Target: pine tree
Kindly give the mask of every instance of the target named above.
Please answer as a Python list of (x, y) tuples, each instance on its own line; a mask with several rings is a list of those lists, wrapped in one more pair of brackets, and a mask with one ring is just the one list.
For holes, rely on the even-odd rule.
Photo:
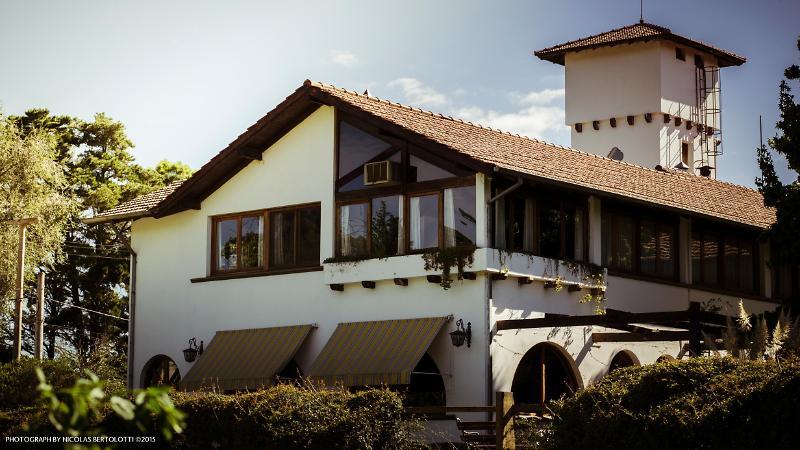
[[(783, 266), (794, 267), (800, 266), (800, 196), (800, 185), (797, 181), (784, 185), (777, 176), (772, 156), (768, 148), (763, 145), (757, 149), (758, 164), (763, 176), (756, 179), (756, 184), (763, 195), (765, 205), (776, 209), (776, 221), (767, 233), (773, 245), (771, 256), (772, 262), (775, 267)], [(769, 141), (769, 147), (786, 159), (789, 169), (800, 174), (800, 105), (795, 101), (791, 86), (800, 80), (800, 67), (795, 64), (787, 68), (784, 72), (785, 79), (781, 81), (779, 93), (779, 108), (782, 115), (776, 125), (779, 133)], [(792, 299), (791, 303), (800, 304), (800, 299)], [(800, 36), (797, 45), (800, 52)]]

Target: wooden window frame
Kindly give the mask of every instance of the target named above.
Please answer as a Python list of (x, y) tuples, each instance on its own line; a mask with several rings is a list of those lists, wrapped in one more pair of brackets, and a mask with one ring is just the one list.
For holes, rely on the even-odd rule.
[[(581, 211), (583, 218), (582, 231), (582, 251), (583, 257), (580, 262), (588, 262), (589, 241), (588, 210), (588, 199), (571, 198), (567, 198), (562, 200), (554, 200), (554, 203), (558, 203), (559, 209), (559, 260), (574, 260), (574, 258), (566, 258), (566, 209), (571, 208)], [(524, 195), (514, 195), (513, 193), (501, 200), (506, 201), (510, 198), (529, 199), (533, 199), (533, 215), (535, 219), (533, 226), (533, 248), (532, 252), (526, 252), (524, 249), (524, 235), (523, 238), (523, 250), (512, 249), (509, 243), (510, 231), (508, 218), (513, 216), (513, 204), (512, 202), (506, 202), (506, 206), (505, 211), (506, 217), (502, 226), (506, 227), (506, 241), (505, 246), (507, 250), (523, 253), (530, 253), (536, 256), (541, 256), (541, 235), (541, 196), (531, 192), (525, 192)]]
[[(678, 281), (680, 277), (680, 271), (679, 244), (680, 238), (679, 221), (677, 217), (665, 220), (653, 213), (647, 213), (635, 215), (624, 212), (619, 206), (615, 207), (604, 208), (601, 213), (604, 217), (608, 228), (612, 228), (610, 221), (615, 216), (631, 219), (633, 223), (632, 270), (628, 270), (624, 268), (610, 264), (607, 265), (610, 271), (623, 274), (629, 274), (639, 277), (662, 281)], [(671, 252), (673, 256), (673, 272), (671, 276), (664, 276), (657, 273), (643, 273), (641, 267), (641, 227), (643, 222), (652, 222), (655, 226), (656, 252), (655, 266), (658, 273), (658, 249), (658, 233), (663, 227), (672, 231), (672, 238)], [(609, 233), (606, 239), (612, 239), (609, 251), (612, 255), (616, 254), (616, 240), (612, 238), (610, 234), (612, 230), (604, 227), (601, 231), (601, 236)], [(602, 264), (606, 266), (606, 255), (602, 254)]]
[[(693, 229), (690, 236), (690, 251), (695, 234), (700, 234), (700, 280), (695, 280), (693, 275), (691, 284), (695, 286), (722, 289), (731, 292), (749, 294), (759, 294), (761, 289), (760, 262), (759, 246), (756, 238), (740, 231), (730, 230), (710, 231), (710, 225), (703, 225)], [(725, 245), (731, 243), (733, 241), (737, 249), (737, 258), (741, 258), (742, 242), (752, 242), (752, 288), (748, 290), (734, 286), (729, 286), (725, 281)], [(717, 282), (713, 283), (705, 281), (703, 258), (704, 260), (704, 244), (708, 235), (716, 235), (718, 252), (717, 259)], [(693, 264), (690, 254), (689, 262)], [(689, 269), (693, 274), (693, 266)], [(739, 270), (741, 276), (741, 266)]]
[[(299, 211), (306, 209), (319, 209), (321, 218), (321, 202), (315, 202), (257, 210), (211, 216), (212, 229), (211, 234), (211, 242), (210, 275), (215, 276), (225, 276), (239, 274), (245, 274), (279, 272), (283, 272), (292, 270), (313, 269), (320, 266), (319, 262), (312, 264), (298, 264), (297, 259), (299, 236)], [(271, 212), (295, 211), (293, 226), (294, 230), (293, 243), (293, 264), (274, 265), (271, 260), (270, 245), (271, 236), (270, 217)], [(262, 217), (262, 260), (260, 266), (253, 268), (241, 268), (241, 229), (242, 219), (250, 217)], [(219, 269), (218, 264), (218, 251), (217, 226), (220, 221), (237, 219), (237, 269)], [(320, 242), (322, 231), (320, 228)]]

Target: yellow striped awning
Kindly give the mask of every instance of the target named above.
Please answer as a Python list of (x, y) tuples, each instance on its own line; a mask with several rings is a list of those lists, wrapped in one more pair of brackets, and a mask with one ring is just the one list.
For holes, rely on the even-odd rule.
[(218, 331), (180, 383), (181, 390), (213, 389), (220, 391), (254, 389), (270, 386), (274, 381), (275, 375), (281, 371), (294, 356), (312, 329), (316, 327), (312, 324), (280, 327)]
[(310, 373), (311, 377), (330, 385), (358, 386), (363, 385), (385, 385), (410, 384), (411, 373), (443, 326), (451, 317), (442, 317), (345, 323), (340, 323), (313, 364)]

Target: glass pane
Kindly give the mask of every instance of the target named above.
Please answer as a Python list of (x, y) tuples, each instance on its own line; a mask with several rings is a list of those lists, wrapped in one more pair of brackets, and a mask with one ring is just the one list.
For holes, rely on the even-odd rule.
[(740, 272), (739, 276), (740, 284), (740, 288), (747, 291), (753, 291), (755, 287), (754, 279), (755, 255), (753, 249), (753, 242), (747, 241), (743, 241), (741, 246), (740, 261)]
[(628, 217), (620, 216), (615, 216), (614, 219), (613, 241), (613, 252), (612, 263), (615, 268), (629, 272), (633, 270), (633, 264), (635, 236), (635, 227), (634, 220)]
[(707, 284), (717, 284), (718, 280), (718, 254), (719, 252), (718, 237), (714, 235), (703, 235), (703, 256), (702, 260), (703, 272), (703, 282)]
[(560, 258), (561, 248), (561, 232), (560, 209), (560, 205), (542, 201), (539, 213), (539, 225), (540, 229), (539, 252), (540, 256), (551, 258)]
[(739, 251), (737, 239), (726, 238), (724, 246), (724, 286), (731, 289), (739, 289)]
[(217, 245), (218, 253), (217, 268), (221, 270), (229, 270), (237, 268), (237, 235), (238, 219), (230, 219), (228, 220), (221, 220), (217, 222)]
[(319, 207), (301, 209), (298, 211), (299, 217), (298, 256), (298, 265), (317, 265), (320, 261), (320, 219), (321, 213)]
[(655, 230), (656, 226), (655, 223), (648, 221), (642, 221), (640, 225), (639, 242), (639, 268), (641, 273), (651, 275), (656, 275), (657, 238)]
[(518, 197), (507, 196), (507, 207), (506, 212), (508, 217), (506, 237), (507, 241), (507, 249), (518, 251), (524, 250), (525, 232), (525, 208), (526, 200)]
[(338, 175), (340, 178), (354, 170), (359, 168), (366, 162), (374, 158), (382, 152), (390, 148), (390, 144), (354, 126), (342, 121), (340, 123), (339, 136)]
[(376, 198), (372, 200), (372, 214), (371, 223), (372, 245), (372, 256), (381, 257), (397, 255), (402, 252), (401, 244), (402, 240), (402, 196), (391, 196), (389, 197)]
[(691, 250), (692, 277), (693, 283), (702, 283), (702, 268), (701, 264), (702, 260), (702, 236), (698, 233), (692, 233)]
[(256, 268), (262, 266), (263, 256), (263, 216), (254, 216), (252, 217), (242, 217), (242, 224), (241, 251), (242, 264), (242, 268)]
[(475, 209), (476, 203), (474, 186), (469, 186), (444, 190), (444, 219), (445, 245), (450, 247), (455, 246), (467, 246), (475, 244), (476, 236), (476, 228)]
[(439, 228), (438, 207), (438, 194), (424, 196), (412, 197), (409, 202), (410, 226), (409, 234), (410, 236), (410, 248), (414, 250), (438, 247), (438, 232)]
[(448, 171), (438, 167), (414, 155), (409, 155), (409, 167), (407, 179), (408, 182), (419, 182), (454, 177), (455, 175)]
[(564, 207), (564, 237), (565, 251), (564, 258), (578, 261), (583, 259), (583, 255), (584, 245), (583, 240), (584, 236), (583, 221), (583, 210), (570, 206)]
[(294, 265), (294, 211), (286, 211), (284, 212), (276, 212), (270, 213), (270, 247), (271, 255), (270, 265), (275, 266)]
[(368, 204), (362, 204), (344, 205), (339, 208), (339, 256), (358, 256), (367, 254), (367, 230)]
[(612, 231), (610, 227), (613, 219), (607, 214), (603, 213), (601, 217), (601, 237), (602, 257), (603, 265), (608, 267), (612, 266), (611, 235)]
[(675, 241), (674, 235), (675, 231), (674, 227), (667, 225), (660, 225), (658, 228), (658, 246), (657, 271), (660, 276), (670, 278), (674, 278), (675, 274), (675, 259), (673, 246)]

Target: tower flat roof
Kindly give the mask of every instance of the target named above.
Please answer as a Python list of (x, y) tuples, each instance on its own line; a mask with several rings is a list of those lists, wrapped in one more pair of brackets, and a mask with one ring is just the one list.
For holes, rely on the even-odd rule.
[(717, 56), (720, 67), (739, 66), (746, 62), (746, 58), (729, 51), (718, 48), (705, 43), (687, 38), (674, 33), (668, 28), (644, 22), (640, 22), (635, 24), (550, 47), (534, 52), (536, 57), (564, 66), (566, 53), (603, 47), (608, 47), (622, 44), (655, 40), (668, 40)]

